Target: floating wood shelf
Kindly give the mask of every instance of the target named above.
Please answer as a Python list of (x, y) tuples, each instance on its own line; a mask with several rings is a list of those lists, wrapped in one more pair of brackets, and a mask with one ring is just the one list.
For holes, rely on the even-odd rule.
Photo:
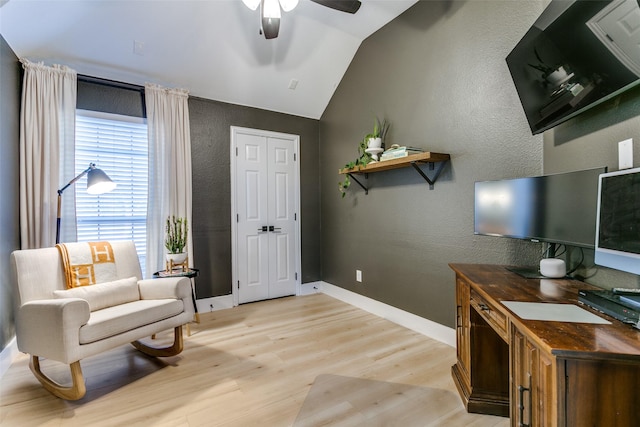
[[(369, 173), (378, 172), (395, 169), (403, 168), (412, 166), (429, 184), (432, 189), (446, 163), (450, 160), (450, 155), (446, 154), (429, 152), (425, 152), (396, 159), (374, 162), (370, 163), (363, 167), (359, 166), (349, 169), (345, 168), (338, 171), (341, 174), (346, 174), (365, 190), (365, 194), (368, 194), (368, 188), (355, 178), (353, 174), (365, 174), (365, 179)], [(431, 171), (435, 169), (435, 163), (440, 163), (433, 178), (429, 178), (425, 172), (420, 167), (421, 164), (428, 164)]]

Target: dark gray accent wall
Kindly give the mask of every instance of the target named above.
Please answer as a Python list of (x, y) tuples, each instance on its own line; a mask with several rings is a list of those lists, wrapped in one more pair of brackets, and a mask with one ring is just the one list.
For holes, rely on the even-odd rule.
[[(505, 63), (506, 56), (544, 9), (548, 1), (512, 2), (421, 1), (365, 41), (362, 45), (322, 117), (320, 135), (323, 250), (323, 280), (449, 326), (454, 324), (454, 280), (447, 263), (456, 262), (536, 265), (541, 257), (542, 245), (515, 240), (473, 235), (473, 182), (563, 172), (605, 166), (617, 170), (617, 142), (637, 135), (640, 131), (640, 88), (635, 88), (541, 135), (532, 137)], [(368, 175), (369, 196), (354, 184), (344, 200), (339, 199), (337, 169), (356, 156), (357, 142), (370, 130), (374, 114), (386, 117), (392, 124), (387, 144), (414, 145), (433, 151), (451, 153), (452, 160), (431, 192), (412, 168)], [(570, 248), (565, 256), (570, 267), (582, 263), (576, 274), (599, 287), (640, 287), (640, 277), (593, 265), (593, 251)], [(640, 140), (634, 140), (634, 166), (640, 166)], [(355, 282), (355, 269), (363, 270), (363, 283)]]
[[(485, 263), (530, 265), (537, 264), (542, 248), (540, 244), (473, 234), (474, 181), (537, 175), (541, 174), (543, 151), (542, 136), (532, 136), (505, 62), (506, 56), (544, 9), (544, 2), (464, 1), (421, 1), (364, 41), (321, 118), (320, 141), (322, 199), (322, 236), (323, 280), (445, 325), (454, 326), (454, 276), (447, 263)], [(338, 169), (356, 156), (358, 141), (371, 131), (374, 115), (383, 116), (391, 122), (387, 144), (413, 145), (434, 152), (450, 153), (451, 160), (432, 190), (413, 168), (368, 174), (369, 195), (353, 183), (345, 198), (341, 200), (337, 185), (339, 180)], [(363, 283), (356, 282), (356, 268), (363, 271)]]
[[(596, 107), (544, 134), (544, 172), (549, 174), (605, 166), (611, 171), (618, 170), (618, 142), (633, 137), (634, 166), (640, 168), (640, 86)], [(583, 267), (576, 272), (586, 281), (600, 287), (608, 289), (615, 287), (631, 287), (640, 288), (640, 276), (593, 265), (594, 250), (570, 249), (566, 258), (569, 265), (578, 264), (584, 255)]]
[(197, 286), (198, 298), (231, 294), (231, 245), (230, 130), (231, 125), (300, 135), (300, 154), (301, 204), (302, 283), (317, 281), (321, 279), (319, 153), (319, 121), (315, 120), (205, 99), (190, 97), (189, 102), (191, 138), (192, 143), (193, 193), (193, 225), (194, 265), (201, 270)]
[(89, 82), (82, 81), (79, 79), (77, 85), (77, 103), (76, 108), (93, 111), (97, 111), (135, 117), (145, 117), (145, 110), (143, 93), (135, 90), (126, 89)]
[(0, 324), (1, 328), (0, 339), (0, 348), (4, 350), (10, 340), (15, 336), (14, 303), (14, 287), (12, 281), (10, 262), (10, 253), (14, 250), (19, 249), (20, 242), (19, 235), (19, 125), (21, 97), (21, 67), (17, 57), (0, 34), (0, 181), (2, 185), (2, 201), (0, 205)]
[[(321, 280), (319, 153), (319, 121), (295, 116), (194, 97), (189, 97), (192, 162), (193, 206), (192, 230), (194, 251), (194, 266), (200, 270), (196, 288), (198, 299), (230, 294), (232, 290), (231, 259), (230, 126), (239, 126), (300, 135), (301, 207), (300, 217), (302, 234), (302, 283)], [(78, 86), (78, 108), (142, 117), (142, 105), (140, 94), (134, 91), (81, 82)]]

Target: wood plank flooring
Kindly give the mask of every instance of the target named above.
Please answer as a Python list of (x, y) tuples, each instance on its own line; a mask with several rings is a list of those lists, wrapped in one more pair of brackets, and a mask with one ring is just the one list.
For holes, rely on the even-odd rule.
[[(78, 402), (67, 402), (54, 397), (44, 390), (30, 372), (27, 355), (21, 355), (4, 375), (0, 389), (0, 426), (277, 426), (356, 425), (439, 426), (509, 426), (509, 419), (466, 413), (451, 378), (450, 369), (455, 360), (455, 349), (325, 295), (286, 298), (244, 305), (231, 309), (201, 314), (201, 323), (191, 325), (192, 335), (185, 338), (185, 350), (178, 356), (161, 359), (146, 357), (129, 345), (81, 361), (87, 385), (87, 395)], [(69, 376), (66, 366), (46, 360), (41, 363), (44, 371), (63, 382)], [(159, 334), (157, 341), (170, 341), (171, 333)], [(407, 401), (421, 402), (420, 398), (427, 402), (406, 407)]]

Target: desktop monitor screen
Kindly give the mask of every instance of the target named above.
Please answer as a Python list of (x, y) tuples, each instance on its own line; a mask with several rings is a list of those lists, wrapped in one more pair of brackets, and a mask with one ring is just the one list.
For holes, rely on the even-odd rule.
[(599, 180), (595, 260), (596, 264), (640, 275), (640, 168), (632, 169), (602, 174)]

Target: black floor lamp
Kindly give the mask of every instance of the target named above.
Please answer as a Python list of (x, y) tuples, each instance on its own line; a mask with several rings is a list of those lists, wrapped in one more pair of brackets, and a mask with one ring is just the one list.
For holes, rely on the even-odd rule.
[(92, 194), (102, 194), (113, 190), (117, 185), (108, 177), (106, 173), (96, 167), (95, 163), (91, 163), (88, 168), (74, 178), (62, 188), (58, 190), (57, 212), (56, 235), (56, 245), (60, 242), (61, 209), (62, 194), (69, 186), (73, 184), (85, 175), (87, 175), (87, 193)]

